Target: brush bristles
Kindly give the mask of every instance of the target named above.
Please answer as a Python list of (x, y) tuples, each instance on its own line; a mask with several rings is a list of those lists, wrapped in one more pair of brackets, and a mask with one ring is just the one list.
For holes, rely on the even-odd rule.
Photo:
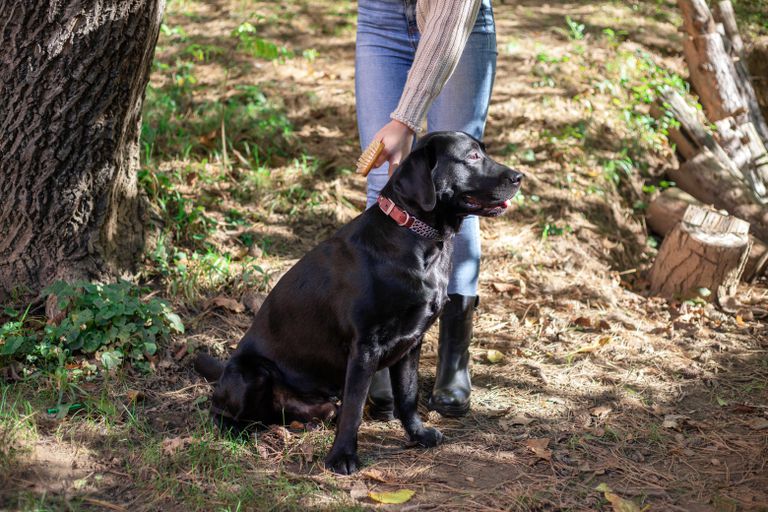
[(367, 177), (373, 167), (374, 163), (384, 149), (384, 143), (380, 140), (374, 140), (362, 153), (357, 162), (357, 173)]

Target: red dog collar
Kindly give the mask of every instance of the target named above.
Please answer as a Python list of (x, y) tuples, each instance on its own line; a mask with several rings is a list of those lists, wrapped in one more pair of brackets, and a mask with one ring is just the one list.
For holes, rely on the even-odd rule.
[(390, 217), (400, 226), (405, 227), (421, 236), (432, 240), (441, 241), (445, 238), (434, 228), (423, 222), (411, 215), (403, 209), (399, 207), (391, 200), (379, 194), (377, 201), (380, 208), (386, 215)]

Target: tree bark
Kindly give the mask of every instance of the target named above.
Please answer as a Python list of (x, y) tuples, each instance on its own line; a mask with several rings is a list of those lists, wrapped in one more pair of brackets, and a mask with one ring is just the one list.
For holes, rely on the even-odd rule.
[(141, 109), (166, 0), (63, 0), (44, 3), (15, 0), (0, 0), (0, 106), (0, 290), (0, 301), (18, 292), (35, 294), (55, 279), (106, 279), (134, 267), (141, 257), (144, 243), (145, 211), (137, 182)]
[(698, 289), (705, 288), (712, 292), (711, 297), (717, 299), (720, 304), (727, 298), (733, 296), (744, 268), (750, 248), (750, 243), (747, 235), (749, 224), (739, 219), (721, 214), (713, 210), (690, 205), (686, 210), (683, 219), (664, 240), (650, 274), (651, 290), (656, 294), (670, 298), (690, 298), (699, 294)]
[[(651, 201), (646, 212), (646, 221), (651, 230), (662, 236), (667, 236), (682, 219), (688, 206), (693, 205), (703, 207), (702, 203), (689, 194), (678, 188), (671, 188), (662, 192)], [(750, 234), (751, 247), (742, 277), (747, 282), (757, 277), (765, 275), (768, 268), (768, 246)]]

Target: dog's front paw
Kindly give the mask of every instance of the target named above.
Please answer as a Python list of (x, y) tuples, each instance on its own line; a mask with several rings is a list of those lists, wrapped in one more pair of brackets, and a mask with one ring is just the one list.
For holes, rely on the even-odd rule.
[(360, 466), (360, 461), (356, 454), (335, 454), (332, 452), (325, 458), (325, 464), (326, 468), (336, 473), (344, 475), (349, 475), (357, 472)]
[(437, 446), (443, 442), (444, 438), (443, 434), (438, 429), (430, 427), (425, 427), (410, 436), (411, 442), (419, 446), (428, 448)]

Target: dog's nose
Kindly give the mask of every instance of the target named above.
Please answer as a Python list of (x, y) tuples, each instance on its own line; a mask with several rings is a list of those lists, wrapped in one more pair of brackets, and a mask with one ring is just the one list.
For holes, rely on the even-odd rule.
[(524, 177), (523, 173), (510, 169), (503, 174), (502, 180), (510, 182), (512, 186), (518, 187), (521, 183)]

